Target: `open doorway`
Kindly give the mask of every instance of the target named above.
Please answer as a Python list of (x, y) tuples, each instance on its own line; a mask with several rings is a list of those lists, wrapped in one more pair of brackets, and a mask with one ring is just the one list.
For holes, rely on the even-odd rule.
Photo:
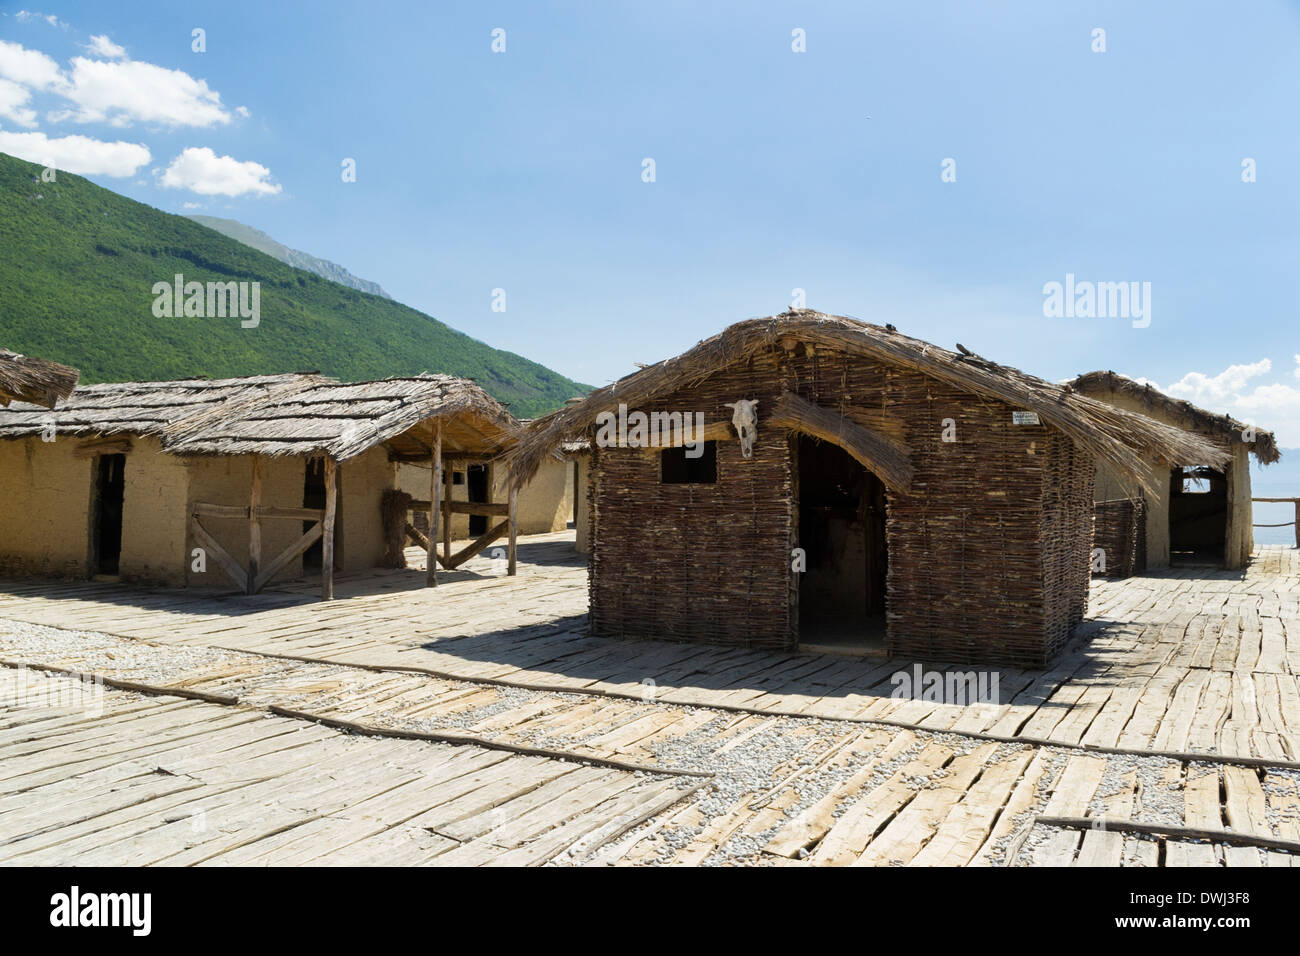
[[(323, 458), (310, 458), (306, 460), (302, 508), (325, 509), (326, 497), (324, 469), (325, 463)], [(323, 540), (319, 538), (303, 552), (303, 570), (305, 574), (319, 573), (322, 569), (323, 559)], [(302, 530), (305, 534), (315, 522), (311, 521), (303, 521)], [(335, 552), (337, 558), (339, 545), (336, 538)], [(336, 530), (339, 525), (336, 518)]]
[(1170, 560), (1173, 565), (1203, 565), (1221, 566), (1225, 558), (1228, 510), (1227, 479), (1225, 472), (1209, 467), (1196, 466), (1172, 469), (1169, 512)]
[(880, 479), (836, 445), (801, 436), (797, 448), (799, 528), (799, 545), (806, 552), (807, 568), (799, 577), (799, 623), (801, 644), (866, 652), (883, 651), (885, 634), (886, 581), (888, 555), (885, 534), (886, 489)]
[[(489, 501), (489, 483), (490, 475), (489, 466), (480, 464), (467, 466), (467, 501), (474, 503), (485, 503)], [(469, 515), (469, 534), (470, 538), (476, 538), (486, 533), (488, 529), (488, 517), (484, 515)]]
[(119, 573), (121, 546), (124, 491), (125, 454), (99, 455), (95, 465), (95, 487), (92, 514), (92, 547), (91, 562), (92, 574), (113, 576)]

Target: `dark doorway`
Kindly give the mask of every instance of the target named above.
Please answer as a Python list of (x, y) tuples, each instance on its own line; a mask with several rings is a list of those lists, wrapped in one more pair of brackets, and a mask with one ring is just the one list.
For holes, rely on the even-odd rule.
[[(489, 483), (490, 473), (488, 465), (469, 465), (467, 471), (467, 498), (468, 502), (485, 503), (489, 501)], [(486, 533), (488, 529), (488, 517), (484, 515), (469, 515), (469, 537), (477, 537)]]
[(119, 571), (123, 515), (125, 455), (121, 454), (100, 455), (96, 460), (95, 493), (92, 520), (92, 574), (117, 575)]
[[(326, 501), (323, 458), (307, 459), (306, 466), (302, 508), (324, 509)], [(304, 573), (321, 572), (323, 559), (323, 541), (318, 538), (303, 554), (303, 565)], [(315, 522), (304, 521), (302, 527), (303, 534), (307, 532)]]
[(581, 463), (576, 458), (573, 462), (572, 477), (572, 513), (568, 522), (569, 527), (576, 528), (578, 519), (579, 507), (579, 494), (582, 493), (581, 474)]
[(837, 445), (800, 436), (797, 447), (799, 515), (799, 545), (806, 552), (807, 568), (799, 577), (799, 623), (801, 644), (872, 650), (884, 648), (887, 562), (888, 558), (885, 533), (886, 488), (878, 478)]
[(1225, 556), (1228, 505), (1227, 496), (1227, 477), (1225, 472), (1210, 467), (1172, 468), (1169, 506), (1170, 560), (1173, 565), (1202, 565), (1222, 566)]

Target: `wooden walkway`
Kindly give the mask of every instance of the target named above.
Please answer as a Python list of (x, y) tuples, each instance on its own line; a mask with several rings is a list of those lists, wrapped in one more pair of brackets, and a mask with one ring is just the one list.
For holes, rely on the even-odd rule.
[[(176, 691), (212, 694), (238, 713), (307, 715), (378, 734), (432, 735), (450, 745), (383, 737), (354, 743), (479, 750), (545, 764), (607, 761), (606, 773), (655, 780), (635, 768), (714, 774), (701, 789), (683, 793), (697, 778), (659, 777), (667, 805), (631, 825), (607, 824), (593, 808), (580, 810), (607, 839), (527, 859), (555, 863), (1031, 865), (1291, 865), (1300, 837), (1300, 700), (1295, 689), (1300, 667), (1300, 565), (1294, 551), (1262, 551), (1246, 574), (1182, 571), (1118, 582), (1093, 582), (1094, 621), (1048, 674), (1000, 671), (1001, 703), (959, 706), (893, 699), (888, 677), (913, 662), (726, 650), (651, 642), (617, 642), (584, 637), (585, 573), (562, 535), (521, 542), (519, 578), (489, 577), (490, 564), (472, 564), (430, 590), (412, 586), (412, 571), (343, 578), (338, 601), (325, 606), (290, 589), (251, 597), (124, 589), (89, 583), (0, 582), (0, 618), (88, 631), (23, 633), (0, 622), (0, 660), (7, 665), (69, 669)], [(460, 853), (482, 863), (531, 844), (522, 845)], [(0, 841), (13, 839), (4, 805), (0, 805)]]
[(8, 865), (461, 865), (542, 863), (569, 852), (585, 854), (681, 799), (690, 790), (681, 780), (474, 747), (350, 736), (318, 725), (210, 703), (103, 689), (96, 707), (57, 705), (87, 692), (81, 682), (65, 677), (23, 678), (27, 706), (13, 706), (19, 671), (0, 669), (0, 698), (12, 701), (0, 711), (0, 863)]
[[(997, 668), (999, 704), (975, 706), (894, 699), (892, 677), (916, 662), (768, 652), (586, 637), (586, 571), (563, 534), (522, 539), (518, 577), (490, 577), (490, 562), (475, 561), (433, 589), (424, 589), (419, 569), (344, 578), (337, 585), (341, 600), (325, 604), (293, 592), (217, 598), (192, 592), (127, 590), (114, 585), (0, 580), (0, 618), (112, 633), (167, 644), (208, 646), (375, 667), (416, 669), (450, 678), (641, 699), (649, 690), (662, 702), (845, 719), (895, 721), (920, 727), (1096, 747), (1222, 754), (1300, 761), (1300, 553), (1294, 549), (1263, 549), (1246, 572), (1180, 570), (1117, 582), (1094, 580), (1089, 619), (1065, 654), (1045, 673)], [(929, 660), (926, 670), (961, 672), (971, 668)]]

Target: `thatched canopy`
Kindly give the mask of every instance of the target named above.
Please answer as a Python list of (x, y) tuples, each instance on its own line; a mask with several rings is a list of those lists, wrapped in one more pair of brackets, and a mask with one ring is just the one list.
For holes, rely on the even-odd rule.
[(51, 408), (61, 399), (67, 398), (72, 392), (80, 376), (76, 369), (56, 363), (0, 349), (0, 406), (6, 406), (15, 401)]
[[(1253, 430), (1253, 441), (1246, 441), (1250, 426), (1227, 415), (1216, 414), (1184, 400), (1170, 396), (1152, 387), (1111, 371), (1093, 371), (1079, 376), (1069, 383), (1074, 390), (1090, 396), (1097, 396), (1112, 393), (1127, 396), (1151, 411), (1159, 414), (1184, 427), (1232, 444), (1246, 444), (1260, 464), (1270, 464), (1280, 459), (1280, 453), (1273, 433), (1257, 429)], [(1199, 460), (1189, 459), (1175, 464), (1188, 465), (1205, 464)]]
[[(736, 323), (683, 354), (641, 369), (533, 423), (519, 444), (506, 455), (515, 485), (523, 485), (561, 442), (594, 433), (597, 414), (615, 410), (621, 402), (634, 409), (680, 389), (696, 385), (720, 371), (757, 354), (795, 344), (857, 356), (864, 360), (908, 369), (948, 382), (973, 394), (998, 399), (1015, 408), (1037, 412), (1044, 424), (1059, 430), (1133, 484), (1156, 492), (1158, 478), (1149, 470), (1149, 457), (1171, 464), (1192, 460), (1211, 465), (1224, 465), (1230, 458), (1226, 447), (1192, 433), (1113, 406), (967, 352), (953, 352), (889, 329), (854, 319), (803, 310)], [(760, 409), (759, 434), (771, 409)]]
[(472, 381), (437, 374), (359, 383), (342, 383), (311, 372), (229, 379), (105, 384), (78, 389), (67, 403), (52, 411), (17, 405), (0, 412), (0, 439), (37, 435), (53, 421), (57, 434), (85, 436), (134, 435), (159, 437), (166, 451), (180, 455), (327, 455), (337, 461), (347, 460), (379, 444), (386, 444), (395, 458), (428, 459), (435, 425), (441, 425), (444, 449), (493, 457), (515, 438), (518, 425), (505, 409)]

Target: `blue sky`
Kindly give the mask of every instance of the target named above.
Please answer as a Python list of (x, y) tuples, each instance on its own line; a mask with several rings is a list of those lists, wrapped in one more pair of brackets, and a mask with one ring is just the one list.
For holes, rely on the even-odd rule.
[[(674, 3), (222, 3), (0, 4), (0, 151), (56, 151), (59, 163), (91, 163), (95, 182), (166, 210), (234, 217), (383, 285), (393, 296), (471, 334), (595, 385), (677, 352), (739, 319), (782, 311), (801, 288), (810, 307), (877, 321), (949, 347), (955, 342), (1052, 380), (1109, 367), (1276, 430), (1284, 445), (1300, 446), (1300, 278), (1300, 125), (1300, 8), (1294, 3)], [(1126, 318), (1046, 318), (1043, 286), (1070, 273), (1082, 280), (1151, 282), (1151, 325), (1138, 329)], [(357, 182), (342, 182), (341, 161), (356, 159)], [(205, 30), (206, 53), (191, 51), (193, 28)], [(493, 29), (505, 29), (506, 52), (491, 51)], [(506, 290), (506, 312), (491, 311), (495, 288)], [(1245, 158), (1255, 160), (1256, 182), (1241, 181)], [(806, 53), (792, 51), (793, 30), (805, 31)], [(941, 180), (944, 160), (955, 160), (956, 182)], [(643, 159), (655, 160), (655, 182), (643, 182)], [(1105, 52), (1094, 52), (1094, 29), (1105, 30)]]

